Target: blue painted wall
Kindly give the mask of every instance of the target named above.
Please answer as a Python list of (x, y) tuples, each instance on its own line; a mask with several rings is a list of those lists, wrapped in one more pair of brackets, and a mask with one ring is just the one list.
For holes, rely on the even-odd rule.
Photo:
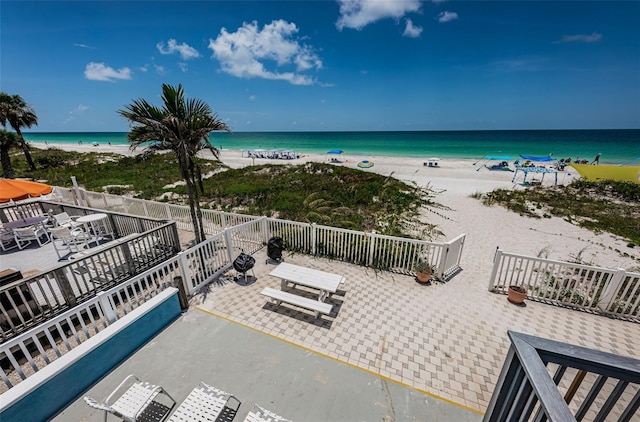
[(47, 420), (63, 409), (103, 376), (133, 353), (141, 346), (179, 316), (181, 312), (178, 295), (174, 294), (162, 303), (130, 325), (125, 328), (80, 359), (73, 365), (62, 371), (41, 386), (0, 414), (0, 421), (43, 421)]

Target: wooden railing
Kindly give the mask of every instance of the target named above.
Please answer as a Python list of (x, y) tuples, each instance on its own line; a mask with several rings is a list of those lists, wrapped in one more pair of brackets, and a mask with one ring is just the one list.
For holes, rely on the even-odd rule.
[(620, 269), (611, 269), (527, 256), (504, 252), (498, 249), (495, 256), (493, 268), (489, 284), (489, 290), (498, 293), (506, 293), (509, 286), (514, 285), (526, 287), (528, 299), (582, 310), (637, 322), (640, 322), (640, 273), (630, 272)]
[[(3, 285), (0, 289), (0, 341), (4, 341), (20, 333), (93, 297), (100, 292), (147, 270), (175, 255), (181, 250), (175, 223), (108, 212), (108, 220), (116, 240), (85, 251), (74, 259), (47, 271)], [(5, 221), (11, 221), (12, 217), (20, 218), (38, 215), (45, 215), (51, 208), (56, 212), (64, 211), (73, 216), (86, 215), (96, 211), (72, 206), (46, 202), (32, 202), (13, 207), (2, 208), (0, 217)]]
[(484, 418), (484, 422), (533, 421), (609, 421), (629, 422), (637, 419), (637, 412), (640, 406), (640, 360), (514, 332), (508, 331), (512, 343)]

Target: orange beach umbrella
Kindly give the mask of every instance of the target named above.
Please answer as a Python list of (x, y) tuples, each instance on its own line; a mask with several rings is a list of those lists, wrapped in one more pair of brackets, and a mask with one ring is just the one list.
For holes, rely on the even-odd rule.
[(53, 189), (51, 186), (36, 182), (21, 180), (1, 178), (0, 181), (0, 203), (8, 202), (11, 200), (22, 200), (31, 197), (37, 197), (41, 195), (51, 193)]

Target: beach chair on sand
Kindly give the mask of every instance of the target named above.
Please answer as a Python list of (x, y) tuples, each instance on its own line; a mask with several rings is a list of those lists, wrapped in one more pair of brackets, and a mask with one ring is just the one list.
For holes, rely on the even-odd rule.
[(253, 408), (251, 410), (245, 418), (243, 422), (291, 422), (291, 420), (287, 419), (259, 406), (258, 404), (254, 404)]
[[(183, 402), (182, 402), (171, 416), (168, 422), (195, 422), (218, 421), (232, 421), (237, 413), (241, 403), (235, 396), (201, 382), (198, 386), (195, 387)], [(229, 405), (233, 401), (233, 408)]]
[[(141, 381), (134, 375), (128, 375), (107, 398), (103, 403), (89, 397), (85, 396), (84, 400), (87, 405), (96, 409), (104, 411), (104, 421), (106, 422), (108, 414), (110, 413), (127, 422), (144, 421), (149, 420), (160, 421), (164, 420), (176, 403), (174, 399), (161, 387), (145, 382)], [(161, 393), (173, 402), (170, 406), (162, 403), (156, 400)], [(112, 404), (110, 404), (114, 398), (126, 385), (130, 385)]]

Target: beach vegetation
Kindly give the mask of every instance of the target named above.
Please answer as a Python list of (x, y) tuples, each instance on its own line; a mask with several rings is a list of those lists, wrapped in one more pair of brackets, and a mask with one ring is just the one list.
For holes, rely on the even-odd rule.
[(10, 95), (4, 92), (0, 92), (0, 123), (6, 128), (8, 124), (16, 132), (20, 147), (31, 170), (35, 170), (36, 166), (31, 155), (29, 144), (25, 141), (20, 128), (30, 128), (38, 123), (38, 119), (33, 107), (26, 103), (24, 99), (18, 95)]
[(176, 87), (166, 84), (162, 84), (162, 108), (152, 105), (144, 99), (135, 100), (117, 112), (133, 125), (127, 137), (132, 150), (141, 147), (147, 152), (164, 151), (171, 151), (177, 159), (181, 176), (186, 185), (188, 200), (195, 236), (196, 244), (204, 241), (205, 237), (200, 200), (204, 191), (202, 177), (202, 167), (196, 157), (200, 151), (209, 150), (217, 159), (219, 151), (209, 142), (210, 132), (221, 131), (230, 132), (230, 127), (215, 114), (206, 102), (196, 99), (185, 99), (184, 92), (181, 83)]
[(11, 161), (10, 149), (17, 148), (21, 145), (16, 134), (12, 132), (5, 130), (0, 130), (0, 161), (2, 168), (3, 173), (3, 177), (11, 179), (14, 178), (14, 172), (13, 167)]
[(483, 194), (481, 198), (482, 203), (489, 206), (497, 204), (525, 216), (533, 218), (539, 218), (551, 216), (560, 217), (571, 223), (588, 229), (596, 233), (605, 231), (620, 236), (628, 241), (629, 245), (640, 244), (640, 184), (630, 182), (608, 181), (595, 181), (577, 180), (565, 186), (538, 187), (531, 189), (516, 190), (500, 189)]
[[(390, 177), (346, 167), (336, 167), (329, 164), (311, 163), (296, 165), (282, 165), (268, 164), (228, 170), (221, 162), (196, 158), (197, 163), (202, 167), (204, 192), (200, 198), (202, 208), (273, 217), (363, 231), (375, 231), (382, 234), (423, 239), (430, 239), (440, 234), (435, 226), (419, 219), (421, 209), (432, 210), (442, 208), (435, 200), (437, 196), (431, 188), (412, 185)], [(34, 150), (34, 159), (49, 162), (52, 166), (30, 171), (22, 156), (17, 159), (15, 165), (17, 176), (43, 180), (55, 186), (71, 187), (71, 176), (76, 176), (79, 184), (87, 190), (181, 204), (187, 201), (187, 189), (181, 177), (177, 158), (172, 154), (143, 154), (126, 157), (117, 154), (66, 152), (53, 148)]]

